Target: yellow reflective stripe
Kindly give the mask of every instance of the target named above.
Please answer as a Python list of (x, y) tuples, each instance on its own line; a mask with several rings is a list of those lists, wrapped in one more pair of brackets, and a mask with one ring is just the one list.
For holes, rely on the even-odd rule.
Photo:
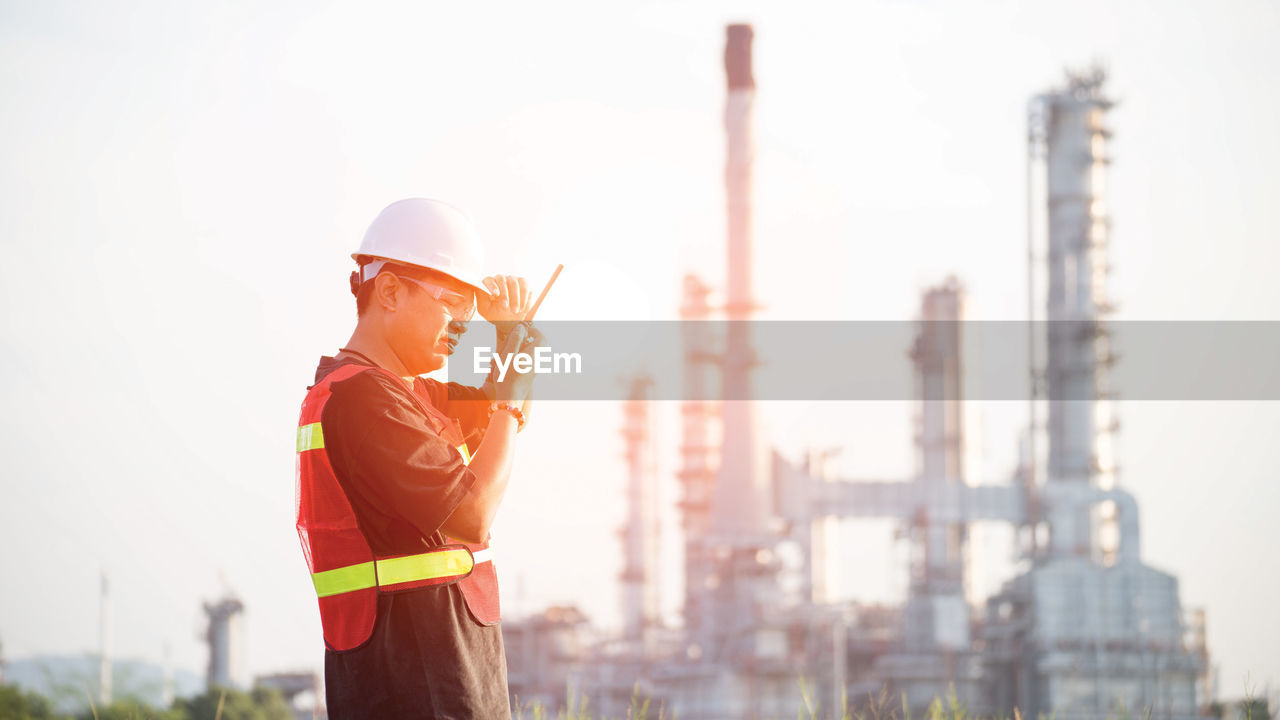
[(403, 557), (378, 560), (369, 562), (313, 573), (312, 577), (318, 597), (323, 597), (381, 586), (469, 574), (474, 565), (471, 554), (465, 549), (459, 548)]
[(471, 555), (466, 549), (453, 549), (405, 557), (377, 560), (377, 570), (379, 585), (384, 586), (401, 583), (459, 575), (464, 575), (472, 570), (473, 564)]
[(377, 583), (375, 572), (375, 562), (370, 562), (342, 567), (312, 574), (313, 581), (318, 597), (325, 597), (337, 594), (375, 587)]
[(469, 465), (472, 459), (472, 457), (466, 444), (464, 443), (456, 448), (460, 453), (464, 460), (464, 464)]
[(299, 426), (297, 432), (297, 452), (303, 452), (309, 450), (324, 448), (324, 440), (321, 423), (317, 422), (306, 425)]

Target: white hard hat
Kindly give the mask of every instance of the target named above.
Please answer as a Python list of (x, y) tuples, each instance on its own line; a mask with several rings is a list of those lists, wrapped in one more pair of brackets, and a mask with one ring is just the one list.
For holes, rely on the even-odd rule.
[(359, 250), (351, 255), (361, 266), (357, 285), (375, 277), (386, 261), (425, 268), (440, 272), (473, 287), (479, 292), (488, 293), (482, 282), (483, 255), (476, 230), (470, 220), (462, 211), (442, 201), (423, 198), (408, 198), (391, 204), (381, 211), (366, 231)]

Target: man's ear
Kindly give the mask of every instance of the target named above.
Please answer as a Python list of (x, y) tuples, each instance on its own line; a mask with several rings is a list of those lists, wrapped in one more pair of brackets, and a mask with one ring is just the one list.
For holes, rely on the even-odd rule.
[(373, 302), (378, 303), (386, 312), (394, 312), (399, 308), (400, 300), (400, 290), (404, 287), (398, 277), (388, 271), (378, 275), (374, 280)]

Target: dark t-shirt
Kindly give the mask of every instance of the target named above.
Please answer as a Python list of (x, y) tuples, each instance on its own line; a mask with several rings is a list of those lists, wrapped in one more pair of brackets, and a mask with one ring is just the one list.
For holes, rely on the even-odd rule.
[[(355, 649), (339, 652), (326, 649), (326, 686), (328, 715), (335, 720), (364, 719), (510, 719), (505, 658), (499, 626), (483, 627), (471, 617), (459, 588), (451, 585), (380, 594), (371, 639)], [(377, 555), (415, 554), (447, 542), (440, 529), (476, 479), (456, 450), (436, 432), (404, 384), (384, 373), (373, 370), (333, 384), (322, 414), (326, 453), (368, 542)], [(457, 420), (472, 452), (477, 447), (487, 421), (487, 400), (480, 389), (419, 379), (415, 388), (437, 409)], [(316, 382), (348, 361), (324, 357), (317, 368)]]

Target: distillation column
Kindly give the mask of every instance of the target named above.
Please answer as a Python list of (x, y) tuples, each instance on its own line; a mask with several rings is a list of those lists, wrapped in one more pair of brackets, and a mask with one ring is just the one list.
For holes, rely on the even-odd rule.
[(682, 491), (680, 503), (684, 541), (684, 597), (683, 612), (686, 630), (695, 636), (707, 621), (706, 615), (713, 610), (707, 601), (705, 590), (713, 575), (707, 540), (710, 528), (709, 512), (718, 460), (718, 405), (709, 399), (717, 374), (719, 355), (714, 349), (710, 329), (711, 306), (707, 300), (711, 290), (695, 275), (686, 275), (684, 279), (684, 297), (681, 312), (684, 353), (684, 400), (681, 404), (682, 425), (680, 453), (681, 463), (677, 475)]
[(916, 439), (920, 457), (919, 473), (915, 481), (900, 488), (908, 494), (902, 516), (907, 523), (910, 542), (910, 580), (900, 647), (878, 659), (876, 673), (914, 711), (924, 712), (933, 699), (952, 690), (969, 702), (981, 694), (981, 658), (973, 652), (970, 628), (970, 610), (963, 590), (969, 523), (992, 515), (1017, 516), (1016, 504), (991, 492), (998, 488), (969, 487), (965, 479), (962, 340), (963, 292), (956, 278), (949, 278), (945, 284), (928, 290), (923, 297), (918, 334), (910, 354), (915, 366), (916, 395), (920, 403)]
[(958, 282), (952, 277), (943, 285), (926, 291), (922, 302), (920, 331), (911, 354), (916, 367), (917, 396), (921, 402), (917, 440), (920, 453), (920, 487), (922, 503), (912, 523), (912, 562), (906, 638), (908, 646), (920, 649), (936, 648), (967, 649), (969, 644), (968, 610), (964, 595), (964, 577), (968, 519), (961, 505), (959, 486), (965, 485), (964, 456), (962, 338), (963, 294)]
[(628, 501), (626, 521), (620, 532), (623, 541), (624, 565), (621, 573), (624, 637), (646, 648), (652, 637), (650, 630), (659, 624), (658, 545), (658, 519), (653, 445), (647, 388), (653, 382), (644, 376), (633, 379), (628, 399), (624, 405), (624, 419), (622, 431), (625, 443), (625, 457), (628, 469), (627, 492)]
[(1102, 91), (1106, 73), (1098, 69), (1069, 75), (1066, 87), (1035, 98), (1030, 107), (1031, 168), (1043, 157), (1047, 213), (1047, 336), (1048, 464), (1045, 482), (1034, 489), (1049, 530), (1047, 552), (1038, 553), (1030, 570), (1014, 578), (988, 600), (983, 642), (987, 670), (989, 707), (1002, 713), (1019, 706), (1027, 717), (1046, 712), (1067, 720), (1117, 716), (1126, 708), (1142, 708), (1149, 716), (1182, 719), (1197, 717), (1196, 684), (1207, 656), (1190, 635), (1175, 577), (1141, 562), (1137, 499), (1116, 486), (1112, 439), (1116, 429), (1107, 370), (1114, 360), (1103, 319), (1111, 311), (1105, 294), (1109, 229), (1105, 182), (1109, 133), (1104, 121), (1111, 104)]
[[(1116, 428), (1105, 370), (1114, 362), (1101, 321), (1110, 309), (1106, 296), (1109, 222), (1105, 196), (1106, 144), (1110, 135), (1104, 118), (1112, 103), (1102, 95), (1103, 73), (1096, 72), (1092, 75), (1071, 77), (1068, 89), (1041, 97), (1047, 178), (1048, 226), (1048, 356), (1046, 374), (1048, 397), (1048, 484), (1052, 485), (1111, 489), (1114, 485), (1115, 465), (1112, 450), (1112, 434)], [(1102, 559), (1096, 538), (1096, 510), (1062, 503), (1050, 518), (1050, 554)]]

